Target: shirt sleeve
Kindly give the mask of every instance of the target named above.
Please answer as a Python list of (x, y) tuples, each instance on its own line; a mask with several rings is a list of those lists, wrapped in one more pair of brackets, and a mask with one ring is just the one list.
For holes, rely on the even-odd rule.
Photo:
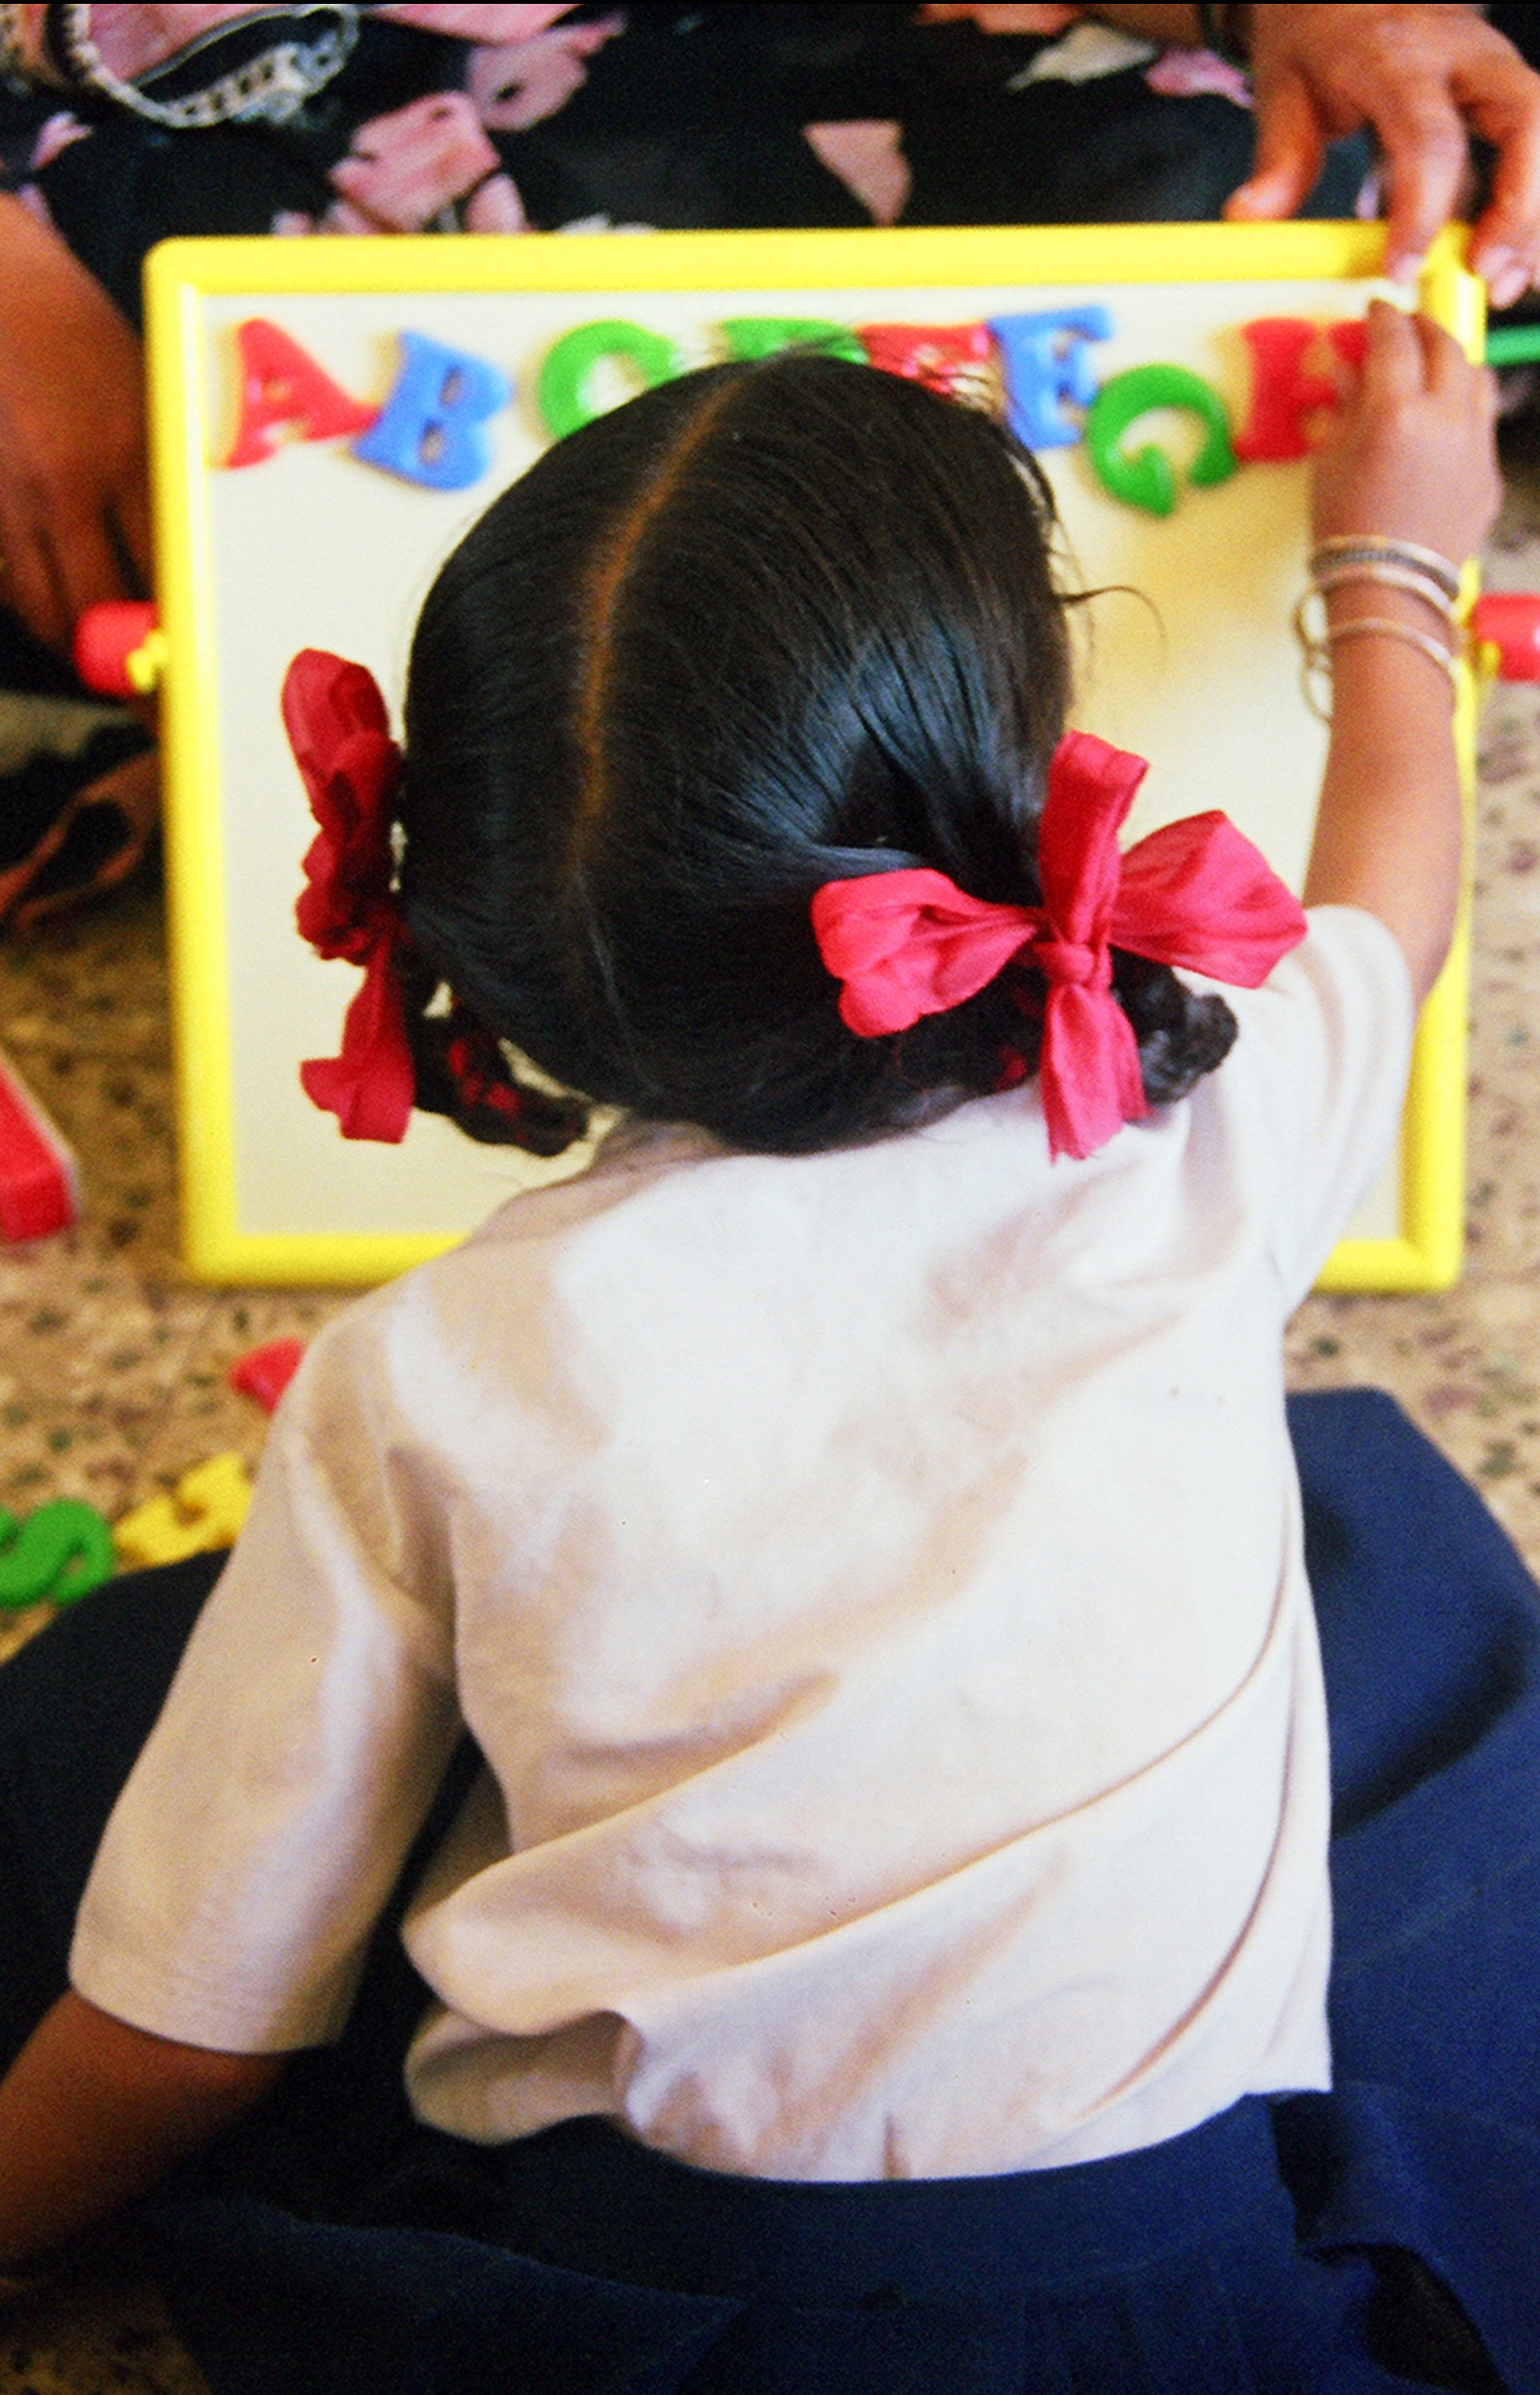
[(196, 1627), (163, 1711), (110, 1819), (78, 1914), (70, 1977), (80, 1993), (117, 2018), (182, 2043), (233, 2052), (277, 2052), (326, 2042), (339, 2034), (350, 2010), (372, 1928), (431, 1805), (459, 1732), (445, 1540), (403, 1441), (392, 1437), (380, 1364), (328, 1332), (316, 1342), (274, 1418), (247, 1525)]
[(1230, 1075), (1248, 1117), (1247, 1136), (1267, 1176), (1272, 1250), (1290, 1310), (1308, 1292), (1331, 1250), (1393, 1152), (1404, 1104), (1415, 1017), (1409, 972), (1396, 938), (1376, 917), (1355, 906), (1312, 908), (1307, 938), (1279, 965), (1260, 991), (1225, 993), (1241, 1022), (1241, 1039), (1217, 1078)]

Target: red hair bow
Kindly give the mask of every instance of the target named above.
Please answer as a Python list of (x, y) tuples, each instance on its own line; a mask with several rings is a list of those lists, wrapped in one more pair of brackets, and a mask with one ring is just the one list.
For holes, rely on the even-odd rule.
[(301, 1064), (301, 1084), (316, 1106), (337, 1114), (343, 1137), (399, 1143), (405, 1131), (413, 1105), (415, 1078), (399, 976), (399, 953), (407, 937), (392, 886), (392, 803), (400, 771), (400, 750), (390, 735), (384, 700), (368, 669), (325, 652), (306, 649), (294, 658), (285, 677), (281, 702), (285, 726), (320, 831), (302, 862), (307, 884), (295, 907), (299, 931), (324, 959), (344, 958), (364, 968), (365, 981), (347, 1010), (339, 1055)]
[(912, 868), (830, 882), (812, 900), (813, 924), (824, 962), (843, 984), (840, 1014), (857, 1036), (876, 1037), (906, 1029), (923, 1015), (948, 1011), (987, 986), (1019, 954), (1049, 983), (1039, 1064), (1051, 1154), (1087, 1158), (1122, 1125), (1148, 1114), (1135, 1035), (1112, 990), (1112, 947), (1246, 987), (1256, 987), (1306, 931), (1304, 910), (1252, 843), (1216, 810), (1170, 823), (1121, 855), (1116, 836), (1147, 769), (1145, 761), (1089, 734), (1070, 732), (1055, 749), (1039, 835), (1040, 908), (976, 901), (938, 870)]

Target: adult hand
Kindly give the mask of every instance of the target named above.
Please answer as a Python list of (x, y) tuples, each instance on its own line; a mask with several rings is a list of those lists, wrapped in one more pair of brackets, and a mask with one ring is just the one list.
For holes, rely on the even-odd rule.
[(1279, 218), (1293, 215), (1315, 184), (1328, 142), (1367, 126), (1378, 140), (1388, 204), (1387, 269), (1398, 281), (1414, 277), (1429, 241), (1467, 198), (1468, 139), (1476, 135), (1495, 152), (1490, 198), (1474, 228), (1470, 263), (1487, 280), (1497, 306), (1512, 304), (1540, 271), (1540, 74), (1470, 7), (1424, 5), (1258, 6), (1250, 10), (1252, 69), (1258, 124), (1255, 173), (1229, 199), (1224, 213), (1231, 218)]
[(94, 602), (142, 594), (148, 586), (150, 558), (141, 349), (130, 326), (59, 236), (19, 199), (0, 193), (0, 599), (53, 648), (67, 652), (78, 616)]

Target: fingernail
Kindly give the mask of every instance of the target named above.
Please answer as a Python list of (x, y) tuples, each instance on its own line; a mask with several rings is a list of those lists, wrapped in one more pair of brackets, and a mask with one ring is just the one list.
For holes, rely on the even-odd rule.
[(1483, 264), (1480, 270), (1487, 282), (1491, 305), (1499, 309), (1512, 306), (1528, 288), (1529, 277), (1525, 267), (1509, 253), (1502, 253)]
[(1420, 280), (1425, 261), (1422, 254), (1408, 253), (1388, 263), (1387, 269), (1387, 279), (1399, 284), (1414, 284)]

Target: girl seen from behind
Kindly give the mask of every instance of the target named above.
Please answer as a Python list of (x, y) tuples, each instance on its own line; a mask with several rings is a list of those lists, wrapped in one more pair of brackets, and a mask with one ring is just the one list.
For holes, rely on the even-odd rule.
[[(713, 369), (654, 390), (558, 445), (494, 505), (441, 574), (416, 633), (400, 761), (362, 670), (307, 653), (285, 694), (294, 746), (321, 821), (302, 928), (366, 969), (339, 1056), (304, 1069), (350, 1135), (399, 1136), (414, 1100), (487, 1137), (558, 1152), (601, 1106), (625, 1118), (583, 1178), (511, 1200), (464, 1247), (359, 1304), (316, 1343), (277, 1417), (254, 1510), (101, 1840), (57, 2001), (39, 1963), (0, 2102), (0, 2251), (21, 2257), (160, 2180), (136, 2213), (214, 2386), (767, 2388), (1540, 2386), (1540, 2346), (1470, 2196), (1472, 2146), (1540, 2226), (1534, 2095), (1500, 2061), (1458, 2098), (1437, 2024), (1397, 2044), (1396, 1990), (1480, 1950), (1476, 1862), (1430, 1930), (1422, 1844), (1392, 1836), (1374, 1873), (1399, 1961), (1380, 1967), (1338, 1902), (1337, 1973), (1382, 1971), (1333, 2059), (1329, 1721), (1375, 1834), (1405, 1790), (1480, 1814), (1440, 1774), (1474, 1746), (1468, 1670), (1419, 1693), (1367, 1667), (1394, 1522), (1350, 1568), (1328, 1555), (1333, 1674), (1324, 1686), (1281, 1384), (1281, 1333), (1395, 1133), (1414, 1016), (1450, 940), (1461, 854), (1446, 602), (1496, 506), (1489, 392), (1447, 335), (1377, 304), (1365, 364), (1316, 464), (1315, 527), (1335, 703), (1305, 915), (1212, 807), (1245, 762), (1217, 759), (1203, 814), (1116, 856), (1139, 764), (1066, 727), (1070, 663), (1044, 485), (990, 423), (900, 380), (816, 356)], [(1390, 1472), (1480, 1558), (1509, 1648), (1533, 1601), (1414, 1435), (1372, 1415)], [(233, 2349), (209, 2286), (234, 2267), (272, 2294), (266, 2342)], [(7, 1668), (7, 1737), (37, 1726), (63, 1630)], [(121, 1588), (70, 1621), (73, 1669), (125, 1639)], [(1511, 1969), (1496, 1971), (1508, 2051), (1540, 2026)], [(1539, 1702), (1510, 1674), (1503, 1736), (1540, 1740)], [(1374, 2160), (1399, 2136), (1415, 2156), (1414, 2206)], [(49, 1908), (60, 1978), (79, 1875)]]

